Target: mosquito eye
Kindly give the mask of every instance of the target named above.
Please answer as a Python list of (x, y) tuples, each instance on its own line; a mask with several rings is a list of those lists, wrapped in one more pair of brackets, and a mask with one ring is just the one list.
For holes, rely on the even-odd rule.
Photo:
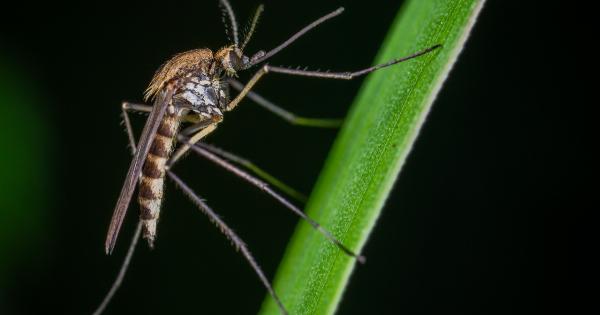
[(232, 68), (237, 69), (239, 66), (240, 61), (238, 57), (234, 54), (230, 54), (229, 57), (229, 63)]
[(232, 70), (239, 69), (240, 60), (239, 59), (235, 54), (231, 53), (230, 53), (223, 59), (222, 63), (225, 70), (228, 71)]

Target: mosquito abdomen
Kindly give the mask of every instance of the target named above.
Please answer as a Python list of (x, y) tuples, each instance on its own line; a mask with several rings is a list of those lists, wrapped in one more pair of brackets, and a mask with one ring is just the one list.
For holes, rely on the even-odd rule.
[(159, 217), (161, 205), (163, 199), (165, 170), (166, 163), (170, 156), (174, 144), (174, 140), (180, 124), (180, 121), (176, 114), (171, 115), (167, 113), (158, 129), (149, 152), (146, 158), (142, 172), (141, 180), (139, 188), (138, 201), (140, 205), (140, 219), (143, 225), (143, 237), (147, 240), (150, 247), (152, 247), (156, 236), (156, 228)]

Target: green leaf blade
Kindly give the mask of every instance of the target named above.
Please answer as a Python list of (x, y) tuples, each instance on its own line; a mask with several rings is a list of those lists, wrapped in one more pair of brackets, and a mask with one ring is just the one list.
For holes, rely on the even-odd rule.
[[(484, 1), (470, 0), (412, 0), (405, 5), (394, 22), (378, 56), (375, 63), (382, 63), (439, 44), (444, 46), (429, 54), (377, 72), (369, 76), (358, 95), (329, 156), (307, 206), (307, 213), (351, 248), (357, 250), (362, 249), (378, 217), (396, 178), (411, 148), (435, 98), (464, 44)], [(331, 314), (335, 312), (355, 264), (354, 260), (346, 256), (306, 223), (301, 222), (290, 242), (276, 277), (275, 288), (291, 314)], [(267, 297), (260, 314), (279, 314), (279, 310), (271, 298)]]

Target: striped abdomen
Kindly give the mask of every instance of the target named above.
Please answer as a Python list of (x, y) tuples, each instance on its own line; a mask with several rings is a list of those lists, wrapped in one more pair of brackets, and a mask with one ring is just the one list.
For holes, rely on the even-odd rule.
[(156, 228), (159, 217), (161, 204), (163, 199), (165, 171), (165, 165), (170, 156), (174, 144), (174, 140), (181, 122), (176, 114), (171, 115), (166, 113), (159, 127), (143, 166), (141, 180), (139, 187), (138, 201), (140, 205), (140, 218), (143, 224), (143, 237), (147, 240), (150, 247), (153, 247), (153, 243), (156, 235)]

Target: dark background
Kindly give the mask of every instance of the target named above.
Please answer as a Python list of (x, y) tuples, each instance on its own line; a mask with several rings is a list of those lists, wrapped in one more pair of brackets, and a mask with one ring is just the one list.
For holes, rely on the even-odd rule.
[[(580, 132), (588, 126), (577, 121), (572, 109), (583, 104), (561, 98), (566, 88), (555, 79), (575, 61), (555, 62), (562, 43), (548, 47), (548, 38), (565, 30), (552, 19), (550, 4), (542, 8), (529, 4), (488, 1), (466, 46), (442, 90), (365, 249), (368, 263), (355, 269), (338, 314), (461, 313), (533, 313), (559, 308), (566, 276), (569, 213), (583, 209), (574, 193), (582, 191), (591, 175), (581, 167), (589, 157), (578, 152), (586, 143)], [(0, 178), (3, 239), (0, 258), (0, 312), (4, 314), (88, 314), (103, 297), (118, 269), (134, 226), (135, 208), (128, 216), (115, 255), (108, 257), (102, 252), (106, 228), (130, 160), (119, 114), (121, 100), (141, 101), (143, 90), (160, 64), (175, 53), (199, 47), (219, 48), (227, 42), (216, 1), (196, 1), (184, 3), (126, 4), (112, 6), (95, 4), (19, 7), (5, 12), (0, 40), (0, 74), (6, 93), (16, 94), (22, 103), (0, 96), (2, 111), (3, 171), (15, 175)], [(155, 251), (140, 246), (124, 284), (109, 307), (107, 314), (255, 314), (266, 293), (245, 261), (179, 191), (168, 185)], [(278, 55), (270, 63), (277, 65), (307, 65), (314, 69), (350, 70), (370, 65), (401, 1), (312, 1), (264, 1), (267, 9), (247, 52), (271, 48), (311, 20), (342, 5), (348, 10)], [(248, 158), (301, 191), (309, 193), (337, 131), (292, 127), (247, 101), (229, 115), (208, 141)], [(190, 156), (175, 170), (199, 192), (247, 242), (268, 275), (274, 274), (297, 219), (258, 190), (195, 156)], [(288, 109), (307, 116), (343, 117), (361, 82), (322, 81), (273, 75), (259, 84), (257, 91)], [(258, 3), (233, 1), (239, 20), (244, 22)], [(145, 120), (134, 116), (139, 131)]]

